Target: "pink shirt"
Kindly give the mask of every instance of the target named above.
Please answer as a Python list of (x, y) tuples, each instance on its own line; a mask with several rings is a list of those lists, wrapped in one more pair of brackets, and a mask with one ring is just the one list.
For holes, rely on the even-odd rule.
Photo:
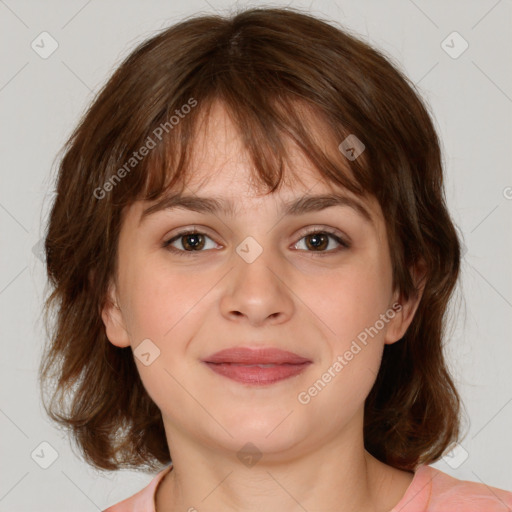
[[(390, 512), (512, 512), (512, 492), (488, 486), (486, 484), (460, 480), (430, 466), (421, 464), (416, 470), (413, 479), (401, 500)], [(110, 507), (102, 512), (155, 512), (155, 496), (158, 485), (166, 474), (172, 469), (172, 464), (159, 473), (155, 477), (146, 487), (132, 496)]]

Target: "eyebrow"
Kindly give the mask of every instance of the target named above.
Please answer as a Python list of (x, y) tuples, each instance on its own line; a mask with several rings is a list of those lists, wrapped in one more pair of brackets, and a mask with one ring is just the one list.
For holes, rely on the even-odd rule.
[[(179, 208), (197, 212), (216, 215), (221, 214), (230, 217), (235, 217), (237, 214), (234, 204), (231, 200), (218, 197), (205, 197), (176, 194), (166, 196), (156, 203), (143, 211), (139, 221), (139, 225), (143, 223), (145, 219), (159, 211), (168, 210)], [(356, 211), (366, 222), (373, 224), (372, 217), (366, 208), (361, 202), (348, 196), (337, 193), (332, 194), (314, 195), (308, 195), (283, 203), (282, 215), (300, 216), (307, 213), (320, 211), (330, 207), (341, 206), (349, 207)]]

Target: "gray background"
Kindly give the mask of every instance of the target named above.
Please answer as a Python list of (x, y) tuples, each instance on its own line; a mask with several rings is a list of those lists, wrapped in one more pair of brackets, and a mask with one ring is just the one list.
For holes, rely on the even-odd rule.
[[(137, 472), (101, 473), (83, 463), (74, 453), (68, 440), (43, 414), (36, 378), (43, 337), (41, 310), (44, 291), (44, 268), (38, 252), (45, 217), (52, 194), (56, 157), (70, 131), (116, 65), (141, 41), (188, 14), (217, 11), (224, 13), (235, 3), (220, 1), (103, 1), (96, 0), (46, 1), (0, 0), (0, 30), (3, 51), (0, 75), (1, 143), (0, 236), (1, 385), (0, 390), (0, 511), (98, 511), (140, 490), (153, 476)], [(454, 453), (432, 465), (456, 477), (512, 490), (512, 444), (510, 436), (512, 421), (512, 344), (511, 339), (512, 287), (511, 283), (512, 239), (511, 111), (512, 107), (511, 0), (451, 1), (394, 0), (381, 2), (340, 0), (287, 3), (333, 19), (356, 31), (391, 58), (419, 87), (430, 107), (442, 140), (446, 170), (446, 193), (452, 217), (464, 234), (465, 248), (461, 282), (451, 312), (454, 319), (447, 348), (448, 359), (470, 418), (468, 433)], [(45, 30), (59, 43), (56, 51), (44, 60), (30, 45)], [(39, 465), (51, 462), (51, 449), (39, 443), (48, 442), (59, 456), (46, 470)], [(454, 35), (442, 42), (455, 30), (470, 46), (459, 56), (463, 41)], [(286, 5), (283, 1), (264, 5)]]

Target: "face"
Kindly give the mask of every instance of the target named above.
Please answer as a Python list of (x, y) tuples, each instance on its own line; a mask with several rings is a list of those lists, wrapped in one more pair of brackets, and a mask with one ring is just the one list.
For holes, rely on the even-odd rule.
[[(168, 438), (178, 431), (204, 445), (235, 450), (249, 442), (268, 454), (294, 449), (308, 450), (346, 430), (362, 436), (361, 419), (364, 403), (378, 372), (384, 344), (401, 339), (415, 311), (405, 303), (399, 312), (391, 309), (398, 297), (393, 293), (390, 255), (382, 212), (376, 200), (362, 199), (322, 181), (310, 164), (298, 151), (292, 153), (291, 165), (300, 172), (300, 181), (291, 177), (280, 190), (266, 196), (253, 188), (248, 165), (238, 134), (220, 105), (212, 110), (208, 130), (199, 135), (192, 176), (182, 194), (196, 198), (213, 198), (232, 202), (232, 212), (192, 211), (182, 206), (142, 213), (156, 203), (135, 202), (125, 213), (119, 241), (117, 282), (110, 291), (120, 310), (107, 305), (102, 313), (108, 338), (117, 347), (131, 346), (135, 353), (134, 359), (146, 390), (162, 412)], [(254, 349), (271, 348), (294, 353), (308, 362), (301, 364), (275, 364), (269, 368), (249, 367), (246, 361), (235, 369), (233, 361), (215, 365), (211, 362), (215, 353), (236, 347)], [(305, 196), (339, 194), (358, 202), (369, 212), (370, 220), (347, 203), (285, 214), (285, 206)]]

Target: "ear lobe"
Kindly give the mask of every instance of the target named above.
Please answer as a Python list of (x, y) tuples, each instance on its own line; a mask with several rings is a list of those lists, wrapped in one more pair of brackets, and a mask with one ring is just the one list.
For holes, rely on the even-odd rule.
[(123, 316), (122, 312), (119, 307), (115, 295), (115, 285), (111, 284), (109, 287), (109, 292), (101, 312), (101, 316), (105, 327), (107, 337), (113, 345), (123, 348), (130, 346), (130, 341)]
[(411, 296), (406, 300), (402, 298), (395, 302), (400, 304), (400, 308), (393, 308), (395, 311), (395, 315), (389, 322), (385, 337), (385, 344), (392, 344), (399, 340), (404, 336), (414, 317), (422, 297), (424, 289), (426, 273), (425, 268), (426, 268), (424, 260), (421, 260), (412, 270), (413, 279), (416, 286), (417, 292)]

